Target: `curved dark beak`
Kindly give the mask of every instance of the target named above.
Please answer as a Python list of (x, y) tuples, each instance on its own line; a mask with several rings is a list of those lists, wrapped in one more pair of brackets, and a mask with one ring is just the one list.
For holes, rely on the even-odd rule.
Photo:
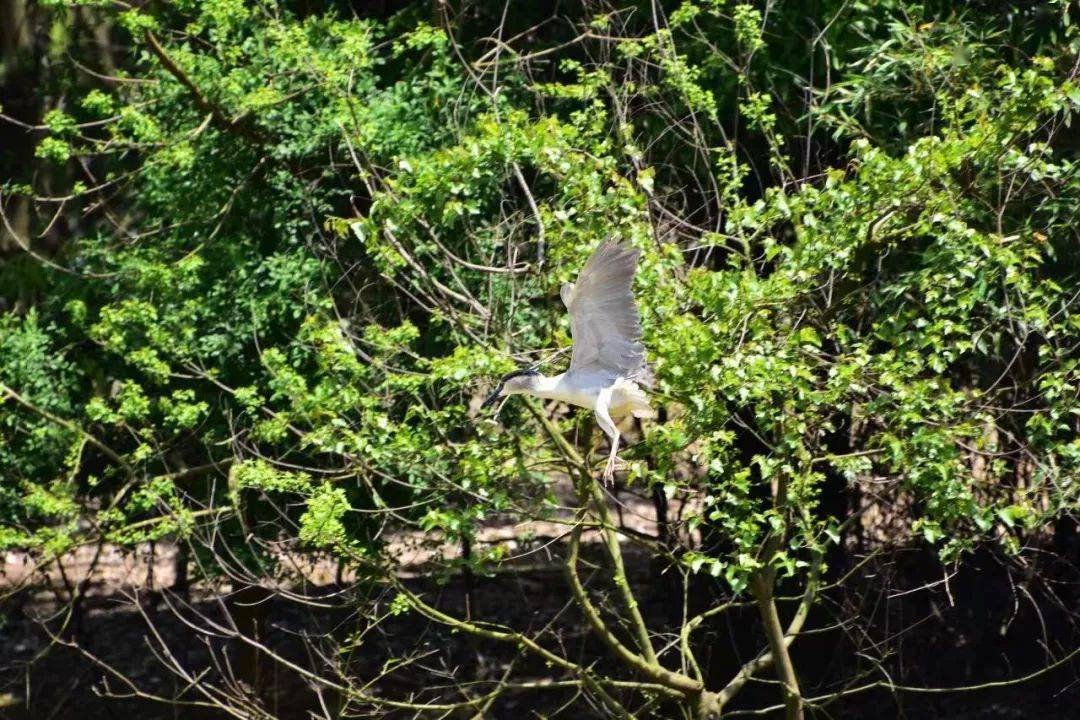
[(481, 409), (485, 409), (489, 407), (495, 403), (500, 397), (502, 389), (501, 385), (480, 405)]

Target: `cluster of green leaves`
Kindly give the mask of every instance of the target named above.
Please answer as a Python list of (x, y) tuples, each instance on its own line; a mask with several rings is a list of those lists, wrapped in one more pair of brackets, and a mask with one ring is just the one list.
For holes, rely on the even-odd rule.
[[(1070, 63), (1078, 40), (1065, 9), (1048, 3), (1053, 22), (1003, 19), (988, 27), (938, 6), (896, 2), (814, 3), (812, 51), (785, 38), (805, 34), (806, 8), (709, 1), (671, 3), (668, 28), (618, 13), (581, 20), (610, 53), (602, 63), (568, 48), (542, 77), (467, 47), (412, 7), (381, 23), (332, 10), (312, 16), (286, 2), (188, 1), (118, 15), (137, 52), (130, 81), (94, 88), (48, 113), (37, 153), (44, 163), (94, 159), (70, 193), (95, 209), (105, 191), (117, 211), (90, 217), (45, 272), (50, 286), (30, 313), (0, 315), (0, 379), (26, 401), (0, 403), (1, 544), (58, 547), (80, 540), (79, 514), (126, 542), (191, 528), (196, 506), (231, 506), (246, 523), (266, 510), (258, 497), (285, 498), (294, 524), (271, 526), (311, 547), (351, 554), (375, 549), (380, 516), (462, 540), (494, 512), (537, 518), (553, 508), (546, 486), (557, 452), (521, 405), (507, 406), (502, 430), (474, 413), (482, 379), (508, 370), (527, 351), (571, 342), (558, 291), (600, 241), (612, 234), (644, 250), (638, 286), (665, 424), (648, 425), (630, 480), (700, 499), (689, 525), (703, 541), (683, 558), (691, 568), (723, 576), (736, 592), (765, 564), (794, 575), (851, 523), (820, 502), (826, 489), (857, 493), (869, 479), (884, 479), (892, 499), (911, 498), (907, 527), (950, 557), (994, 535), (1015, 547), (1022, 535), (1077, 504), (1077, 336), (1073, 220), (1080, 195), (1074, 160), (1058, 139), (1080, 100)], [(235, 459), (228, 489), (185, 470)], [(807, 127), (833, 160), (797, 177), (811, 147)]]
[[(818, 500), (822, 489), (843, 482), (849, 494), (865, 489), (858, 479), (884, 481), (892, 499), (913, 498), (904, 521), (949, 559), (992, 535), (1014, 550), (1020, 546), (1019, 525), (1032, 530), (1075, 508), (1077, 472), (1076, 283), (1074, 237), (1070, 219), (1078, 192), (1075, 159), (1044, 140), (1049, 132), (1069, 126), (1080, 96), (1067, 62), (1040, 55), (1012, 65), (990, 57), (971, 27), (959, 22), (922, 23), (909, 17), (889, 21), (887, 40), (855, 49), (866, 57), (851, 64), (862, 70), (828, 91), (810, 117), (850, 140), (847, 166), (825, 170), (820, 181), (770, 187), (756, 200), (725, 193), (723, 232), (707, 236), (725, 266), (691, 269), (682, 292), (649, 307), (658, 314), (652, 337), (664, 388), (687, 406), (679, 439), (709, 473), (705, 516), (720, 555), (696, 552), (687, 557), (695, 570), (707, 566), (739, 589), (764, 560), (791, 574), (805, 564), (805, 548), (815, 552), (837, 539), (836, 524), (848, 519), (822, 512)], [(934, 123), (914, 129), (894, 118), (888, 143), (875, 143), (864, 103), (905, 96), (902, 112), (917, 112), (921, 98), (907, 86), (917, 79), (933, 89)], [(717, 163), (721, 187), (740, 187), (745, 166), (722, 150)], [(762, 126), (781, 177), (792, 164), (788, 144)], [(758, 551), (768, 537), (787, 538), (786, 548), (763, 560)], [(1075, 57), (1076, 35), (1066, 16), (1062, 33)], [(982, 57), (951, 63), (959, 45)], [(657, 451), (671, 453), (671, 427), (665, 429)], [(659, 465), (653, 481), (671, 482), (671, 467)], [(746, 114), (752, 128), (764, 116), (760, 108)], [(762, 485), (772, 485), (773, 500), (763, 499)], [(911, 63), (897, 70), (893, 56)]]
[[(373, 315), (353, 324), (336, 316), (329, 255), (338, 250), (318, 244), (324, 221), (346, 209), (356, 170), (325, 161), (325, 153), (358, 153), (376, 165), (439, 147), (457, 135), (455, 114), (472, 112), (458, 100), (462, 77), (451, 60), (445, 34), (406, 16), (391, 28), (330, 14), (304, 17), (276, 3), (192, 2), (117, 17), (141, 50), (134, 71), (142, 81), (91, 90), (62, 109), (50, 110), (37, 155), (62, 163), (76, 156), (101, 158), (97, 183), (121, 188), (135, 230), (113, 216), (88, 223), (60, 257), (74, 272), (45, 271), (50, 287), (29, 316), (4, 315), (1, 378), (28, 402), (3, 405), (6, 546), (39, 547), (72, 512), (29, 501), (63, 479), (69, 498), (106, 498), (106, 509), (90, 516), (97, 528), (119, 528), (134, 521), (143, 531), (122, 536), (134, 542), (177, 527), (176, 522), (144, 523), (158, 514), (176, 512), (175, 496), (214, 502), (204, 481), (180, 483), (186, 469), (229, 458), (218, 449), (235, 441), (277, 459), (305, 464), (365, 463), (367, 484), (328, 486), (310, 478), (287, 488), (308, 498), (308, 511), (300, 513), (301, 539), (319, 547), (344, 536), (340, 510), (353, 504), (385, 506), (433, 491), (419, 479), (457, 465), (459, 452), (446, 444), (443, 429), (461, 423), (462, 404), (410, 410), (411, 401), (447, 378), (464, 379), (464, 355), (430, 363), (451, 349), (443, 338), (434, 358), (419, 357), (410, 348), (420, 335), (380, 282)], [(81, 428), (125, 460), (122, 465), (87, 450)], [(102, 188), (80, 181), (71, 191), (89, 204)], [(156, 503), (127, 487), (156, 487)], [(51, 412), (72, 425), (60, 428), (37, 411)], [(463, 457), (491, 456), (477, 447), (466, 446)], [(341, 251), (355, 263), (363, 250), (346, 246)], [(378, 275), (361, 268), (356, 281), (366, 283)], [(63, 526), (74, 543), (81, 534), (69, 522)], [(491, 369), (472, 359), (469, 373)]]

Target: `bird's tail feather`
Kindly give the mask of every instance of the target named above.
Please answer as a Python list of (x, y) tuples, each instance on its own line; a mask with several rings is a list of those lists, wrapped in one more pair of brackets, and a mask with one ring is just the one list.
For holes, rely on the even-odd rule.
[(647, 418), (654, 417), (655, 413), (645, 392), (633, 381), (624, 381), (620, 388), (623, 400), (619, 415), (632, 415), (638, 418)]

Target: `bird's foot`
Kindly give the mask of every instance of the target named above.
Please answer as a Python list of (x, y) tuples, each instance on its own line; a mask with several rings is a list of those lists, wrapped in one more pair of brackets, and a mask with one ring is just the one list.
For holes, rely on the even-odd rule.
[(628, 463), (617, 457), (611, 457), (606, 464), (602, 476), (605, 486), (612, 486), (614, 483), (614, 477), (616, 469), (625, 469), (629, 467)]

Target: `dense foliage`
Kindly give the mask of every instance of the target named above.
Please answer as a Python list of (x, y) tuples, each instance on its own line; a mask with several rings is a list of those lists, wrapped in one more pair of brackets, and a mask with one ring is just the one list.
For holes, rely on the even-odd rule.
[[(50, 93), (39, 117), (4, 117), (30, 125), (34, 171), (12, 167), (1, 189), (8, 236), (0, 294), (0, 548), (30, 550), (43, 559), (92, 542), (193, 541), (253, 573), (284, 546), (332, 555), (357, 570), (393, 610), (458, 624), (397, 581), (391, 533), (419, 528), (441, 549), (472, 545), (487, 519), (565, 519), (554, 481), (569, 475), (603, 524), (586, 414), (515, 400), (494, 420), (477, 406), (495, 376), (572, 342), (558, 291), (606, 236), (643, 249), (637, 285), (661, 420), (646, 422), (629, 450), (625, 485), (685, 509), (650, 552), (721, 606), (748, 597), (759, 603), (767, 632), (774, 586), (812, 597), (825, 578), (846, 578), (843, 550), (926, 545), (951, 567), (989, 543), (1007, 558), (1053, 549), (1080, 506), (1080, 324), (1076, 216), (1080, 195), (1073, 116), (1080, 105), (1077, 31), (1067, 3), (998, 4), (892, 0), (738, 3), (733, 0), (514, 7), (493, 3), (404, 3), (381, 14), (340, 4), (184, 0), (176, 3), (51, 3), (42, 11), (69, 49), (53, 55)], [(731, 699), (709, 683), (688, 640), (655, 655), (647, 640), (604, 683), (644, 677), (636, 692), (709, 714)], [(434, 562), (429, 572), (495, 572), (514, 551), (497, 542)], [(71, 58), (93, 56), (75, 18), (109, 25), (117, 46), (114, 69), (94, 73)], [(573, 663), (561, 666), (612, 717), (637, 707)], [(797, 687), (779, 668), (789, 718), (800, 712)], [(614, 584), (626, 583), (615, 542)], [(890, 529), (868, 540), (875, 517)], [(209, 577), (224, 561), (197, 564)]]

